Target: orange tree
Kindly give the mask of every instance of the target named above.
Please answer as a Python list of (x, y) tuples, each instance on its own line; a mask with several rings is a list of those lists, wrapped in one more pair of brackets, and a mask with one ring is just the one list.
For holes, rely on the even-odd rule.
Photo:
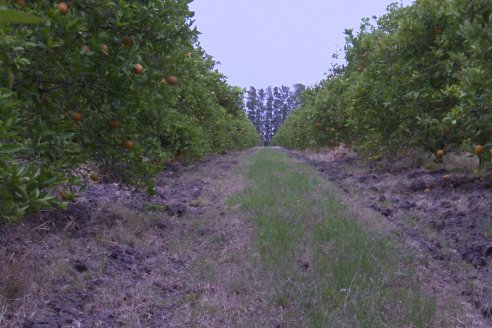
[[(35, 25), (18, 24), (0, 25), (0, 69), (8, 76), (0, 82), (1, 93), (0, 100), (0, 165), (0, 199), (5, 201), (0, 206), (0, 217), (14, 221), (26, 212), (60, 201), (46, 193), (57, 185), (78, 186), (89, 178), (90, 172), (82, 170), (88, 165), (110, 179), (151, 189), (153, 176), (167, 161), (176, 157), (197, 159), (207, 154), (247, 147), (259, 143), (259, 138), (242, 111), (240, 100), (242, 91), (228, 85), (224, 77), (213, 68), (215, 63), (196, 45), (197, 32), (193, 27), (187, 0), (116, 1), (102, 0), (78, 1), (27, 1), (23, 4), (13, 0), (4, 11), (0, 11), (0, 24), (9, 17), (6, 12), (28, 14), (41, 18), (43, 23)], [(62, 198), (72, 198), (70, 189), (62, 191)], [(32, 199), (38, 199), (38, 207)]]
[[(444, 1), (418, 0), (409, 7), (389, 6), (387, 14), (378, 18), (374, 25), (367, 19), (363, 20), (359, 32), (347, 30), (345, 51), (346, 65), (311, 91), (314, 101), (306, 102), (297, 115), (288, 119), (284, 128), (280, 130), (275, 143), (303, 147), (309, 146), (293, 142), (299, 133), (292, 130), (300, 128), (288, 121), (303, 119), (309, 127), (321, 123), (320, 129), (309, 132), (307, 138), (317, 147), (343, 142), (352, 145), (364, 154), (372, 156), (408, 147), (419, 148), (435, 153), (436, 149), (447, 149), (466, 148), (471, 150), (473, 145), (482, 145), (489, 149), (492, 141), (492, 96), (489, 76), (492, 68), (490, 31), (491, 27), (492, 8), (488, 0), (467, 1), (463, 0)], [(490, 160), (490, 152), (484, 151), (479, 155), (483, 162)]]

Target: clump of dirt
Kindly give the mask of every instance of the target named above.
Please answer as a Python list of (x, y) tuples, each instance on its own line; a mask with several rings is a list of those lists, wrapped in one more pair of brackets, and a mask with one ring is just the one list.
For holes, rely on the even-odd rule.
[(310, 165), (350, 195), (359, 199), (367, 206), (378, 212), (398, 228), (401, 232), (449, 273), (452, 283), (460, 286), (463, 297), (472, 304), (486, 317), (492, 317), (492, 211), (492, 176), (479, 176), (463, 173), (450, 173), (443, 170), (427, 170), (419, 168), (396, 168), (387, 162), (369, 163), (358, 160), (356, 155), (349, 153), (345, 156), (321, 156), (303, 152), (285, 151), (291, 156)]
[(154, 196), (122, 188), (118, 184), (94, 183), (65, 210), (46, 211), (27, 218), (18, 226), (0, 225), (0, 327), (50, 328), (55, 327), (183, 327), (192, 325), (192, 307), (203, 294), (216, 294), (219, 288), (206, 287), (195, 278), (196, 272), (191, 270), (201, 257), (221, 259), (223, 248), (247, 237), (240, 236), (245, 230), (236, 230), (237, 220), (229, 220), (223, 204), (226, 196), (235, 191), (228, 183), (235, 181), (235, 189), (240, 185), (231, 172), (245, 153), (233, 153), (206, 159), (192, 164), (177, 163), (169, 167), (158, 178)]

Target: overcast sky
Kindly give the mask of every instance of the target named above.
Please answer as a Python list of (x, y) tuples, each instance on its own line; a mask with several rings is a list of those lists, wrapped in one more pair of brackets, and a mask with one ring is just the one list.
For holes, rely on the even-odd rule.
[(344, 28), (358, 28), (363, 17), (379, 16), (385, 13), (388, 5), (394, 1), (407, 5), (412, 4), (411, 0), (395, 1), (385, 0), (195, 0), (189, 6), (195, 13), (195, 25), (202, 34), (199, 38), (202, 46), (216, 60), (222, 62), (217, 68), (227, 76), (230, 84), (245, 87), (254, 86), (258, 87), (286, 85), (290, 86), (296, 83), (302, 83), (306, 85), (313, 85), (323, 79), (333, 60), (331, 55), (344, 47)]

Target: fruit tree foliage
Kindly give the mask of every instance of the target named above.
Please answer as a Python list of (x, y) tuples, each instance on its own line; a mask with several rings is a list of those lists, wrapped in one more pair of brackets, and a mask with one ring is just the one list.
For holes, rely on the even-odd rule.
[(489, 161), (492, 138), (492, 38), (492, 0), (452, 0), (448, 1), (416, 0), (412, 6), (400, 7), (395, 4), (388, 7), (387, 13), (373, 21), (364, 18), (358, 33), (347, 29), (345, 51), (346, 65), (337, 68), (321, 83), (304, 94), (304, 106), (289, 117), (274, 139), (274, 143), (294, 148), (316, 148), (343, 143), (355, 147), (362, 155), (375, 156), (408, 148), (419, 148), (434, 152), (439, 149), (449, 150), (462, 149), (473, 151), (474, 144), (484, 146), (487, 150), (479, 154), (482, 163)]
[(16, 220), (29, 212), (73, 198), (73, 185), (78, 188), (92, 178), (98, 180), (94, 170), (103, 178), (145, 188), (152, 192), (152, 178), (174, 158), (197, 159), (205, 155), (253, 146), (261, 141), (243, 112), (242, 89), (228, 85), (224, 76), (214, 68), (215, 62), (199, 46), (187, 0), (112, 1), (108, 0), (58, 1), (27, 1), (8, 1), (0, 10), (0, 219)]

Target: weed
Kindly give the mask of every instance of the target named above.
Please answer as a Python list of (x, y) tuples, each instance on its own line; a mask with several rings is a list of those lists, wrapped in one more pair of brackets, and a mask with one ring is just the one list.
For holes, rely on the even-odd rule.
[(149, 202), (150, 203), (146, 203), (145, 206), (147, 211), (163, 211), (167, 210), (168, 206), (164, 204), (153, 203)]

